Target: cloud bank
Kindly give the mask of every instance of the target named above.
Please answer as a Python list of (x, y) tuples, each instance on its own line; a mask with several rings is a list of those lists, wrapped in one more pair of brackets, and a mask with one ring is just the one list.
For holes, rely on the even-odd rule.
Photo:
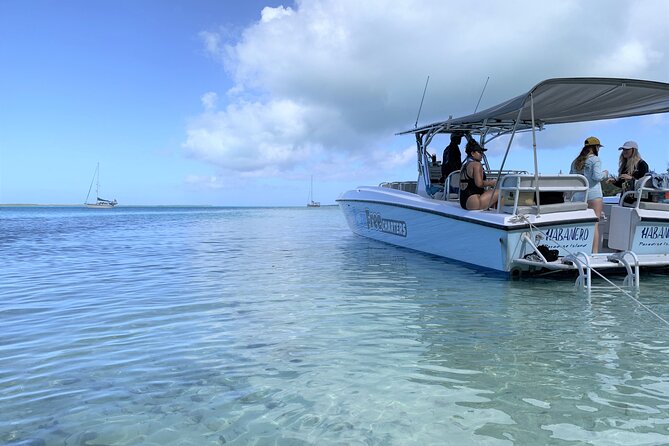
[(378, 0), (301, 0), (292, 5), (263, 9), (259, 20), (246, 28), (234, 41), (226, 41), (224, 30), (204, 30), (201, 34), (203, 48), (224, 67), (234, 86), (227, 92), (202, 92), (203, 112), (189, 121), (184, 147), (192, 156), (210, 162), (233, 176), (292, 176), (304, 171), (319, 171), (335, 177), (364, 168), (363, 159), (370, 157), (384, 163), (378, 168), (387, 169), (415, 162), (413, 148), (393, 146), (394, 133), (413, 127), (427, 75), (430, 82), (420, 118), (422, 124), (473, 112), (487, 76), (491, 77), (479, 110), (523, 92), (541, 80), (553, 77), (594, 76), (643, 78), (669, 82), (669, 61), (666, 44), (669, 40), (669, 3), (665, 0), (624, 1), (612, 0), (541, 2), (520, 0), (509, 3), (486, 0), (469, 7), (451, 0), (404, 0), (390, 3)]

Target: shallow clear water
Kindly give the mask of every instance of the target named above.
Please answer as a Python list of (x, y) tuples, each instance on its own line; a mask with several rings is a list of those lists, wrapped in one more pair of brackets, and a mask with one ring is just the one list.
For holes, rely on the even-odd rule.
[[(669, 328), (621, 293), (597, 290), (589, 297), (575, 291), (572, 280), (511, 281), (437, 258), (353, 236), (337, 208), (318, 209), (136, 208), (97, 210), (70, 208), (0, 208), (0, 216), (0, 444), (41, 445), (320, 445), (535, 444), (652, 445), (669, 444)], [(644, 275), (639, 300), (669, 319), (668, 277), (659, 273)]]

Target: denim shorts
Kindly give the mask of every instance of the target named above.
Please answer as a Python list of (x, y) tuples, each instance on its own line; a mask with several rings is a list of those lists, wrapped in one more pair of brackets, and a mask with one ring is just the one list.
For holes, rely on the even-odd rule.
[[(603, 197), (602, 189), (600, 184), (599, 184), (587, 190), (587, 199), (588, 201)], [(572, 195), (571, 202), (584, 201), (585, 197), (585, 192), (577, 192)]]
[(601, 186), (598, 182), (596, 185), (588, 189), (587, 194), (587, 199), (588, 201), (593, 200), (599, 198), (603, 198), (603, 194)]

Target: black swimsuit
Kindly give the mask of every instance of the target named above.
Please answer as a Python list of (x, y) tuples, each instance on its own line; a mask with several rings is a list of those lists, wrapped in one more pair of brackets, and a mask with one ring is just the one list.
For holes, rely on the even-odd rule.
[[(474, 179), (467, 176), (467, 167), (469, 163), (473, 161), (478, 162), (472, 159), (468, 159), (463, 166), (461, 171), (460, 178), (460, 192), (459, 194), (460, 204), (463, 209), (467, 209), (466, 204), (469, 197), (473, 195), (479, 195), (484, 192), (484, 188), (478, 187), (476, 184)], [(484, 181), (486, 178), (485, 171), (483, 174)]]

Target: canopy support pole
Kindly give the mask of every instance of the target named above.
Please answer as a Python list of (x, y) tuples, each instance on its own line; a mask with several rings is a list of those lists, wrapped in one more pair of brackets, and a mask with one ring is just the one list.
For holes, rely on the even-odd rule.
[[(432, 138), (433, 135), (416, 133), (417, 148), (418, 156), (418, 164), (419, 180), (417, 184), (417, 193), (421, 196), (421, 190), (424, 190), (425, 196), (429, 196), (430, 185), (429, 170), (429, 162), (427, 158), (427, 147)], [(420, 180), (422, 176), (422, 182)]]
[[(513, 129), (508, 143), (507, 148), (497, 175), (497, 183), (495, 186), (496, 189), (501, 183), (500, 182), (503, 170), (513, 141), (521, 114), (522, 110), (522, 106), (518, 112), (518, 114), (514, 123)], [(497, 211), (499, 214), (501, 211), (501, 206), (498, 206)], [(492, 203), (492, 195), (491, 200), (488, 206), (489, 208)]]
[(540, 195), (539, 191), (538, 170), (536, 139), (535, 119), (534, 110), (533, 94), (531, 91), (529, 95), (530, 99), (531, 118), (532, 130), (532, 141), (533, 145), (534, 167), (535, 194), (537, 209), (536, 218), (540, 218)]

